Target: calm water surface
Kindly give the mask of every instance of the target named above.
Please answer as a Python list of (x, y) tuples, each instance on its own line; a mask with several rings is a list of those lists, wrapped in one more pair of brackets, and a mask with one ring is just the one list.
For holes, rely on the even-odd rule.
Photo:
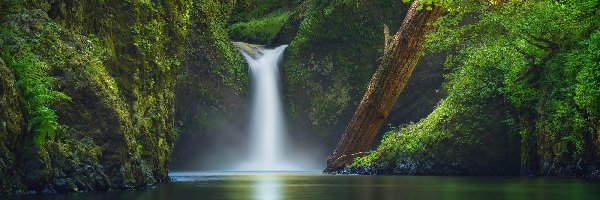
[[(462, 200), (477, 199), (591, 199), (600, 200), (600, 181), (594, 181), (578, 179), (556, 178), (510, 177), (443, 177), (421, 176), (341, 176), (323, 175), (317, 172), (275, 173), (201, 172), (192, 172), (188, 173), (170, 173), (175, 182), (162, 184), (151, 190), (144, 191), (68, 194), (37, 196), (26, 196), (27, 199), (56, 200), (60, 199), (91, 200), (109, 199), (114, 200), (169, 200), (186, 199), (229, 200), (247, 199), (268, 200), (298, 199), (307, 200), (317, 199), (354, 200), (375, 199), (380, 200), (395, 199), (458, 199)], [(23, 199), (23, 195), (19, 198), (9, 197), (9, 199)]]

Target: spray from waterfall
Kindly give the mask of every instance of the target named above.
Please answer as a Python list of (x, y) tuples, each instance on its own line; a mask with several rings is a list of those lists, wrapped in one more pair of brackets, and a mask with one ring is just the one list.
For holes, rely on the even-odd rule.
[(286, 160), (284, 153), (286, 130), (286, 121), (284, 117), (280, 91), (281, 85), (279, 69), (279, 64), (282, 58), (283, 53), (287, 46), (286, 44), (273, 49), (266, 49), (261, 46), (254, 46), (245, 49), (238, 44), (237, 45), (248, 63), (250, 71), (252, 106), (251, 112), (250, 137), (249, 160), (242, 165), (240, 170), (253, 171), (276, 171), (293, 170)]

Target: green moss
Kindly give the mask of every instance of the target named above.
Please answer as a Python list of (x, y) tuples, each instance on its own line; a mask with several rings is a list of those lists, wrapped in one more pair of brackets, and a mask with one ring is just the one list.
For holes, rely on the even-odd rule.
[(49, 66), (44, 62), (39, 60), (36, 55), (30, 52), (23, 53), (19, 57), (14, 57), (8, 53), (8, 49), (5, 49), (4, 59), (8, 61), (10, 67), (15, 73), (23, 98), (23, 104), (25, 108), (29, 132), (34, 133), (31, 137), (35, 144), (40, 145), (49, 140), (54, 140), (56, 133), (60, 126), (57, 121), (57, 117), (54, 110), (50, 108), (50, 104), (56, 101), (63, 100), (70, 100), (68, 96), (61, 92), (50, 89), (54, 78), (48, 74)]
[(270, 15), (291, 10), (297, 7), (301, 4), (307, 1), (301, 0), (238, 0), (236, 3), (228, 23), (230, 25), (242, 22), (246, 22), (255, 20), (263, 18)]
[(50, 189), (56, 192), (75, 192), (95, 190), (110, 184), (110, 178), (104, 172), (102, 166), (98, 164), (102, 155), (102, 150), (100, 146), (96, 146), (90, 138), (84, 138), (80, 140), (65, 139), (60, 142), (51, 142), (43, 146), (53, 158), (45, 161), (49, 163), (49, 169), (55, 174), (49, 174), (50, 180), (55, 186)]
[[(58, 101), (71, 99), (67, 95), (52, 88), (55, 78), (50, 75), (51, 67), (32, 51), (36, 46), (31, 43), (40, 42), (47, 38), (40, 37), (21, 40), (16, 39), (21, 33), (16, 24), (10, 25), (5, 25), (3, 30), (0, 34), (0, 40), (3, 45), (2, 52), (2, 56), (15, 75), (21, 93), (26, 116), (28, 132), (32, 135), (27, 136), (29, 140), (34, 141), (38, 146), (49, 140), (53, 140), (60, 126), (54, 109), (50, 108), (51, 104)], [(45, 31), (49, 31), (50, 26), (40, 27)], [(27, 20), (25, 17), (20, 20)]]
[[(88, 157), (93, 168), (85, 173), (102, 174), (110, 178), (103, 180), (83, 179), (81, 183), (90, 185), (82, 190), (137, 188), (168, 180), (167, 169), (175, 137), (171, 131), (174, 127), (175, 74), (183, 54), (183, 41), (187, 33), (190, 6), (188, 1), (128, 1), (124, 2), (96, 1), (57, 2), (53, 3), (29, 1), (23, 5), (27, 8), (40, 8), (44, 10), (28, 10), (2, 17), (4, 25), (12, 27), (14, 34), (9, 37), (2, 38), (2, 46), (8, 48), (12, 55), (28, 52), (23, 47), (31, 49), (32, 56), (47, 65), (47, 73), (54, 80), (51, 85), (52, 90), (59, 91), (71, 97), (71, 101), (57, 101), (50, 103), (49, 108), (55, 111), (57, 121), (68, 134), (57, 138), (55, 142), (60, 148), (43, 146), (22, 159), (40, 160), (41, 152), (48, 152), (51, 157), (69, 162)], [(56, 185), (79, 175), (77, 170), (65, 170), (63, 176), (39, 174), (41, 179), (23, 181), (30, 189), (40, 190), (48, 184)], [(61, 153), (66, 149), (78, 147), (84, 138), (88, 138), (92, 146), (97, 145), (101, 153), (92, 155), (86, 153), (73, 156)], [(43, 171), (65, 166), (63, 162), (58, 163), (42, 158), (40, 164), (25, 162), (23, 172)], [(76, 162), (76, 167), (82, 167), (83, 162)], [(68, 190), (69, 185), (56, 186)], [(143, 151), (135, 151), (141, 146)]]
[(228, 29), (229, 34), (231, 39), (235, 41), (241, 41), (260, 44), (265, 44), (271, 40), (275, 35), (279, 31), (283, 24), (290, 14), (291, 13), (286, 11), (282, 12), (273, 13), (261, 18), (255, 19), (248, 21), (240, 22), (230, 25)]
[(316, 0), (308, 2), (297, 35), (293, 40), (287, 50), (284, 66), (285, 95), (293, 122), (306, 122), (295, 126), (306, 127), (311, 132), (325, 136), (342, 132), (344, 123), (350, 119), (376, 66), (383, 47), (383, 28), (385, 24), (393, 28), (401, 21), (406, 8), (401, 0), (395, 1), (327, 1)]
[(589, 39), (580, 42), (580, 48), (569, 52), (566, 56), (567, 59), (565, 64), (568, 68), (573, 70), (572, 73), (577, 73), (576, 78), (575, 94), (574, 99), (578, 106), (594, 116), (600, 116), (600, 80), (600, 64), (596, 61), (600, 60), (599, 56), (600, 46), (600, 31), (596, 31), (590, 35)]
[(0, 194), (10, 193), (12, 191), (23, 189), (23, 185), (21, 183), (19, 171), (13, 170), (18, 165), (15, 154), (20, 150), (17, 142), (25, 127), (25, 124), (21, 108), (21, 100), (19, 88), (12, 71), (5, 65), (4, 61), (0, 57), (0, 161), (0, 173), (5, 176), (0, 177)]
[(182, 137), (212, 133), (224, 119), (231, 119), (241, 106), (246, 88), (248, 78), (247, 67), (239, 52), (232, 44), (227, 34), (226, 23), (233, 9), (234, 3), (230, 1), (219, 2), (205, 1), (197, 1), (193, 3), (189, 36), (186, 41), (186, 54), (178, 72), (176, 92), (177, 96), (177, 103), (176, 117), (178, 128), (181, 132)]
[[(461, 99), (451, 93), (449, 97), (439, 104), (434, 111), (425, 118), (414, 124), (408, 124), (386, 133), (376, 151), (372, 152), (367, 156), (356, 159), (350, 167), (361, 173), (393, 174), (462, 175), (500, 175), (515, 174), (519, 172), (519, 151), (518, 136), (514, 134), (507, 134), (510, 125), (505, 121), (508, 113), (502, 112), (496, 112), (504, 107), (502, 101), (493, 95), (480, 98), (473, 98)], [(478, 74), (482, 82), (493, 81), (491, 70), (487, 69), (490, 74)]]
[[(195, 17), (192, 21), (192, 26), (194, 29), (190, 37), (200, 37), (199, 40), (192, 39), (195, 44), (209, 47), (215, 50), (204, 52), (213, 55), (208, 55), (209, 59), (220, 63), (215, 66), (214, 72), (215, 76), (220, 76), (227, 87), (231, 88), (237, 92), (243, 92), (248, 79), (246, 66), (241, 56), (236, 48), (232, 45), (226, 30), (226, 23), (233, 8), (234, 2), (226, 2), (220, 3), (203, 1), (201, 2), (195, 2), (192, 12)], [(198, 49), (200, 48), (191, 46), (187, 49)]]
[(458, 26), (465, 13), (450, 13), (437, 23), (442, 27), (430, 38), (429, 48), (451, 49), (455, 51), (447, 60), (447, 66), (454, 71), (447, 75), (448, 81), (446, 85), (449, 95), (429, 116), (419, 122), (389, 133), (377, 150), (367, 157), (358, 159), (352, 167), (376, 173), (411, 174), (494, 174), (515, 173), (572, 176), (594, 176), (600, 154), (598, 143), (598, 121), (596, 101), (599, 95), (595, 88), (598, 84), (598, 52), (597, 41), (598, 27), (597, 2), (583, 0), (575, 0), (561, 3), (542, 1), (504, 4), (499, 8), (480, 11), (481, 6), (464, 7), (465, 12), (478, 12), (478, 20), (468, 25)]

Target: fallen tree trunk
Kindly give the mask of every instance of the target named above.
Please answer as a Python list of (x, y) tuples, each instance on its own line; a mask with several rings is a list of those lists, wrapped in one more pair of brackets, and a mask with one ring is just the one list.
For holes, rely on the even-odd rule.
[(350, 123), (335, 150), (327, 159), (327, 165), (324, 171), (329, 172), (337, 171), (353, 161), (356, 156), (363, 155), (368, 151), (381, 126), (393, 107), (409, 79), (420, 57), (420, 53), (423, 49), (423, 45), (426, 35), (432, 32), (434, 28), (431, 24), (442, 14), (442, 10), (439, 6), (434, 6), (430, 9), (418, 9), (419, 5), (419, 1), (414, 1), (411, 6), (399, 30), (393, 37), (388, 39), (387, 27), (385, 31), (386, 37), (383, 59), (372, 78), (363, 97), (361, 102)]

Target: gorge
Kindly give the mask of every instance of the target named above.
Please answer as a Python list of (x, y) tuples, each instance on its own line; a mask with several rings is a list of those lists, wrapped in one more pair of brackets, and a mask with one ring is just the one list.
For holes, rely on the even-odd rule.
[[(199, 197), (217, 199), (354, 199), (443, 198), (478, 199), (497, 196), (514, 199), (598, 199), (600, 172), (600, 15), (599, 2), (592, 0), (540, 1), (469, 1), (429, 0), (406, 2), (402, 0), (337, 1), (321, 0), (156, 0), (0, 0), (0, 195), (0, 199), (138, 199), (194, 199)], [(330, 152), (336, 152), (329, 159), (328, 174), (321, 174)], [(436, 17), (422, 18), (420, 14), (430, 12)]]

